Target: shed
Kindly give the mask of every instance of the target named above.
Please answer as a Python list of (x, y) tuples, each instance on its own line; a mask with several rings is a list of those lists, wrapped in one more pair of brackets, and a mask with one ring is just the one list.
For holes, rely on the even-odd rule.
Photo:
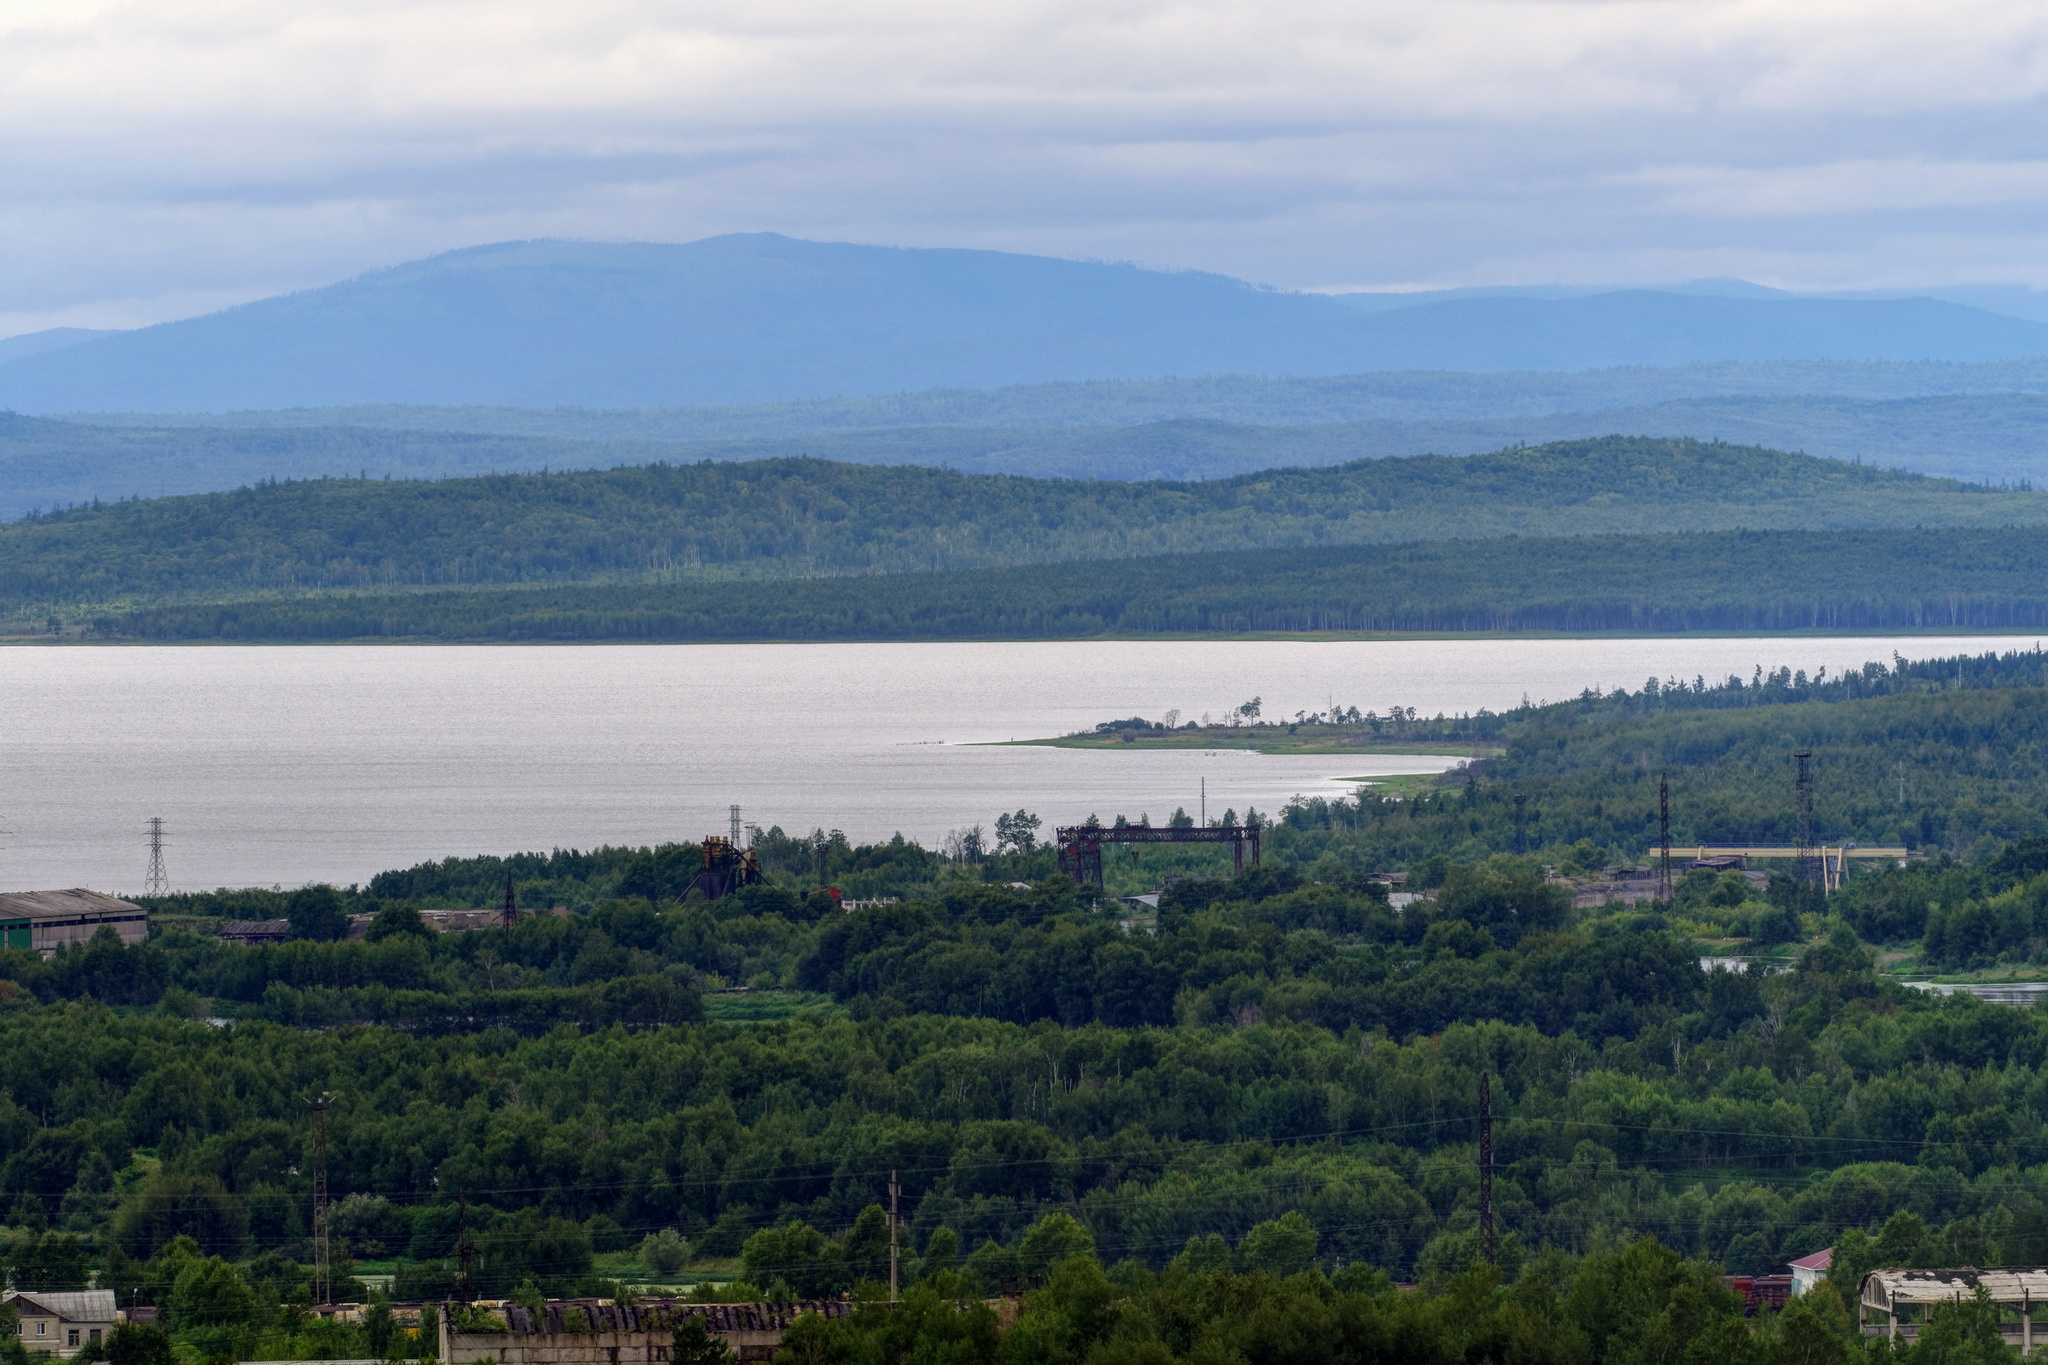
[(1884, 1268), (1867, 1273), (1859, 1292), (1861, 1328), (1865, 1336), (1887, 1336), (1898, 1343), (1914, 1341), (1934, 1308), (1940, 1304), (1971, 1299), (1980, 1287), (2004, 1310), (1999, 1327), (2007, 1342), (2029, 1356), (2034, 1346), (2034, 1314), (2048, 1299), (2048, 1267), (1985, 1269), (1966, 1267), (1946, 1269)]
[(76, 888), (65, 890), (0, 893), (0, 948), (32, 949), (48, 959), (60, 946), (86, 942), (104, 925), (112, 927), (125, 944), (137, 944), (147, 939), (147, 912), (141, 906), (91, 890)]
[(1792, 1275), (1792, 1294), (1796, 1296), (1805, 1294), (1818, 1285), (1821, 1280), (1827, 1276), (1832, 1262), (1832, 1247), (1788, 1262)]
[(72, 1291), (6, 1291), (4, 1300), (12, 1303), (19, 1317), (19, 1338), (30, 1353), (69, 1359), (86, 1351), (88, 1359), (100, 1359), (99, 1347), (118, 1319), (113, 1289)]

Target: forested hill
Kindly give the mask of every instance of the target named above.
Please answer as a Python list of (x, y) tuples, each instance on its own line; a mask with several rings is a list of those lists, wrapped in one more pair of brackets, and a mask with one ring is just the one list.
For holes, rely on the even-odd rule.
[(942, 571), (1208, 551), (1409, 542), (1459, 537), (1782, 527), (2003, 526), (2048, 523), (2048, 494), (1970, 485), (1750, 447), (1617, 437), (1460, 458), (1422, 457), (1274, 471), (1202, 483), (1041, 480), (794, 459), (416, 482), (340, 479), (257, 486), (226, 493), (83, 507), (29, 517), (0, 529), (0, 600), (13, 606), (324, 588), (365, 589)]
[(394, 637), (466, 640), (832, 640), (1031, 639), (1284, 632), (1768, 632), (1822, 630), (1928, 631), (2048, 630), (2048, 529), (1755, 532), (1470, 541), (1183, 555), (929, 574), (686, 583), (305, 593), (87, 610), (82, 619), (17, 605), (17, 631), (49, 629), (137, 639), (333, 640)]

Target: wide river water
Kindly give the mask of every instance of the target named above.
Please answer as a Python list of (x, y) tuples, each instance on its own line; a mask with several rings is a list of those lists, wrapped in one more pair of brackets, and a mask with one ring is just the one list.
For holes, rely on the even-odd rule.
[(1054, 824), (1195, 809), (1206, 780), (1209, 812), (1278, 809), (1292, 794), (1347, 794), (1358, 777), (1449, 768), (1456, 758), (1269, 756), (1240, 752), (1132, 752), (989, 746), (988, 742), (1063, 734), (1115, 717), (1220, 714), (1257, 695), (1268, 718), (1337, 705), (1458, 712), (1669, 678), (1748, 676), (1754, 666), (1839, 670), (1872, 660), (2034, 647), (2032, 638), (1995, 637), (1267, 642), (1119, 642), (521, 647), (21, 647), (0, 652), (0, 890), (79, 886), (134, 893), (145, 883), (147, 818), (164, 818), (168, 877), (176, 889), (362, 881), (379, 870), (449, 856), (697, 838), (726, 828), (729, 804), (762, 826), (841, 828), (858, 842), (900, 832), (926, 843), (1021, 807)]

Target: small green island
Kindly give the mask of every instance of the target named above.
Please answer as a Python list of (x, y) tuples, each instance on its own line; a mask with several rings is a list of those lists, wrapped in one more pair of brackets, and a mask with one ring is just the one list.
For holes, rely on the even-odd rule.
[(1176, 710), (1157, 721), (1138, 716), (1098, 723), (1090, 729), (1062, 736), (1006, 742), (1013, 745), (1091, 749), (1142, 748), (1153, 749), (1246, 750), (1269, 754), (1437, 755), (1480, 759), (1504, 749), (1499, 717), (1485, 710), (1470, 716), (1421, 718), (1414, 708), (1394, 707), (1387, 714), (1333, 706), (1324, 712), (1298, 714), (1291, 719), (1263, 717), (1263, 698), (1255, 697), (1219, 718), (1183, 719)]

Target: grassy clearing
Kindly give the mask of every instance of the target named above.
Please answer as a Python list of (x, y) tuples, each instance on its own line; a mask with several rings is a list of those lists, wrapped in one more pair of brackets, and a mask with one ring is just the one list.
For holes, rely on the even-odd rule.
[(829, 995), (791, 990), (751, 990), (744, 992), (706, 994), (704, 998), (706, 1017), (713, 1021), (727, 1023), (773, 1022), (799, 1017), (816, 1017), (843, 1013), (843, 1007), (834, 1003)]

